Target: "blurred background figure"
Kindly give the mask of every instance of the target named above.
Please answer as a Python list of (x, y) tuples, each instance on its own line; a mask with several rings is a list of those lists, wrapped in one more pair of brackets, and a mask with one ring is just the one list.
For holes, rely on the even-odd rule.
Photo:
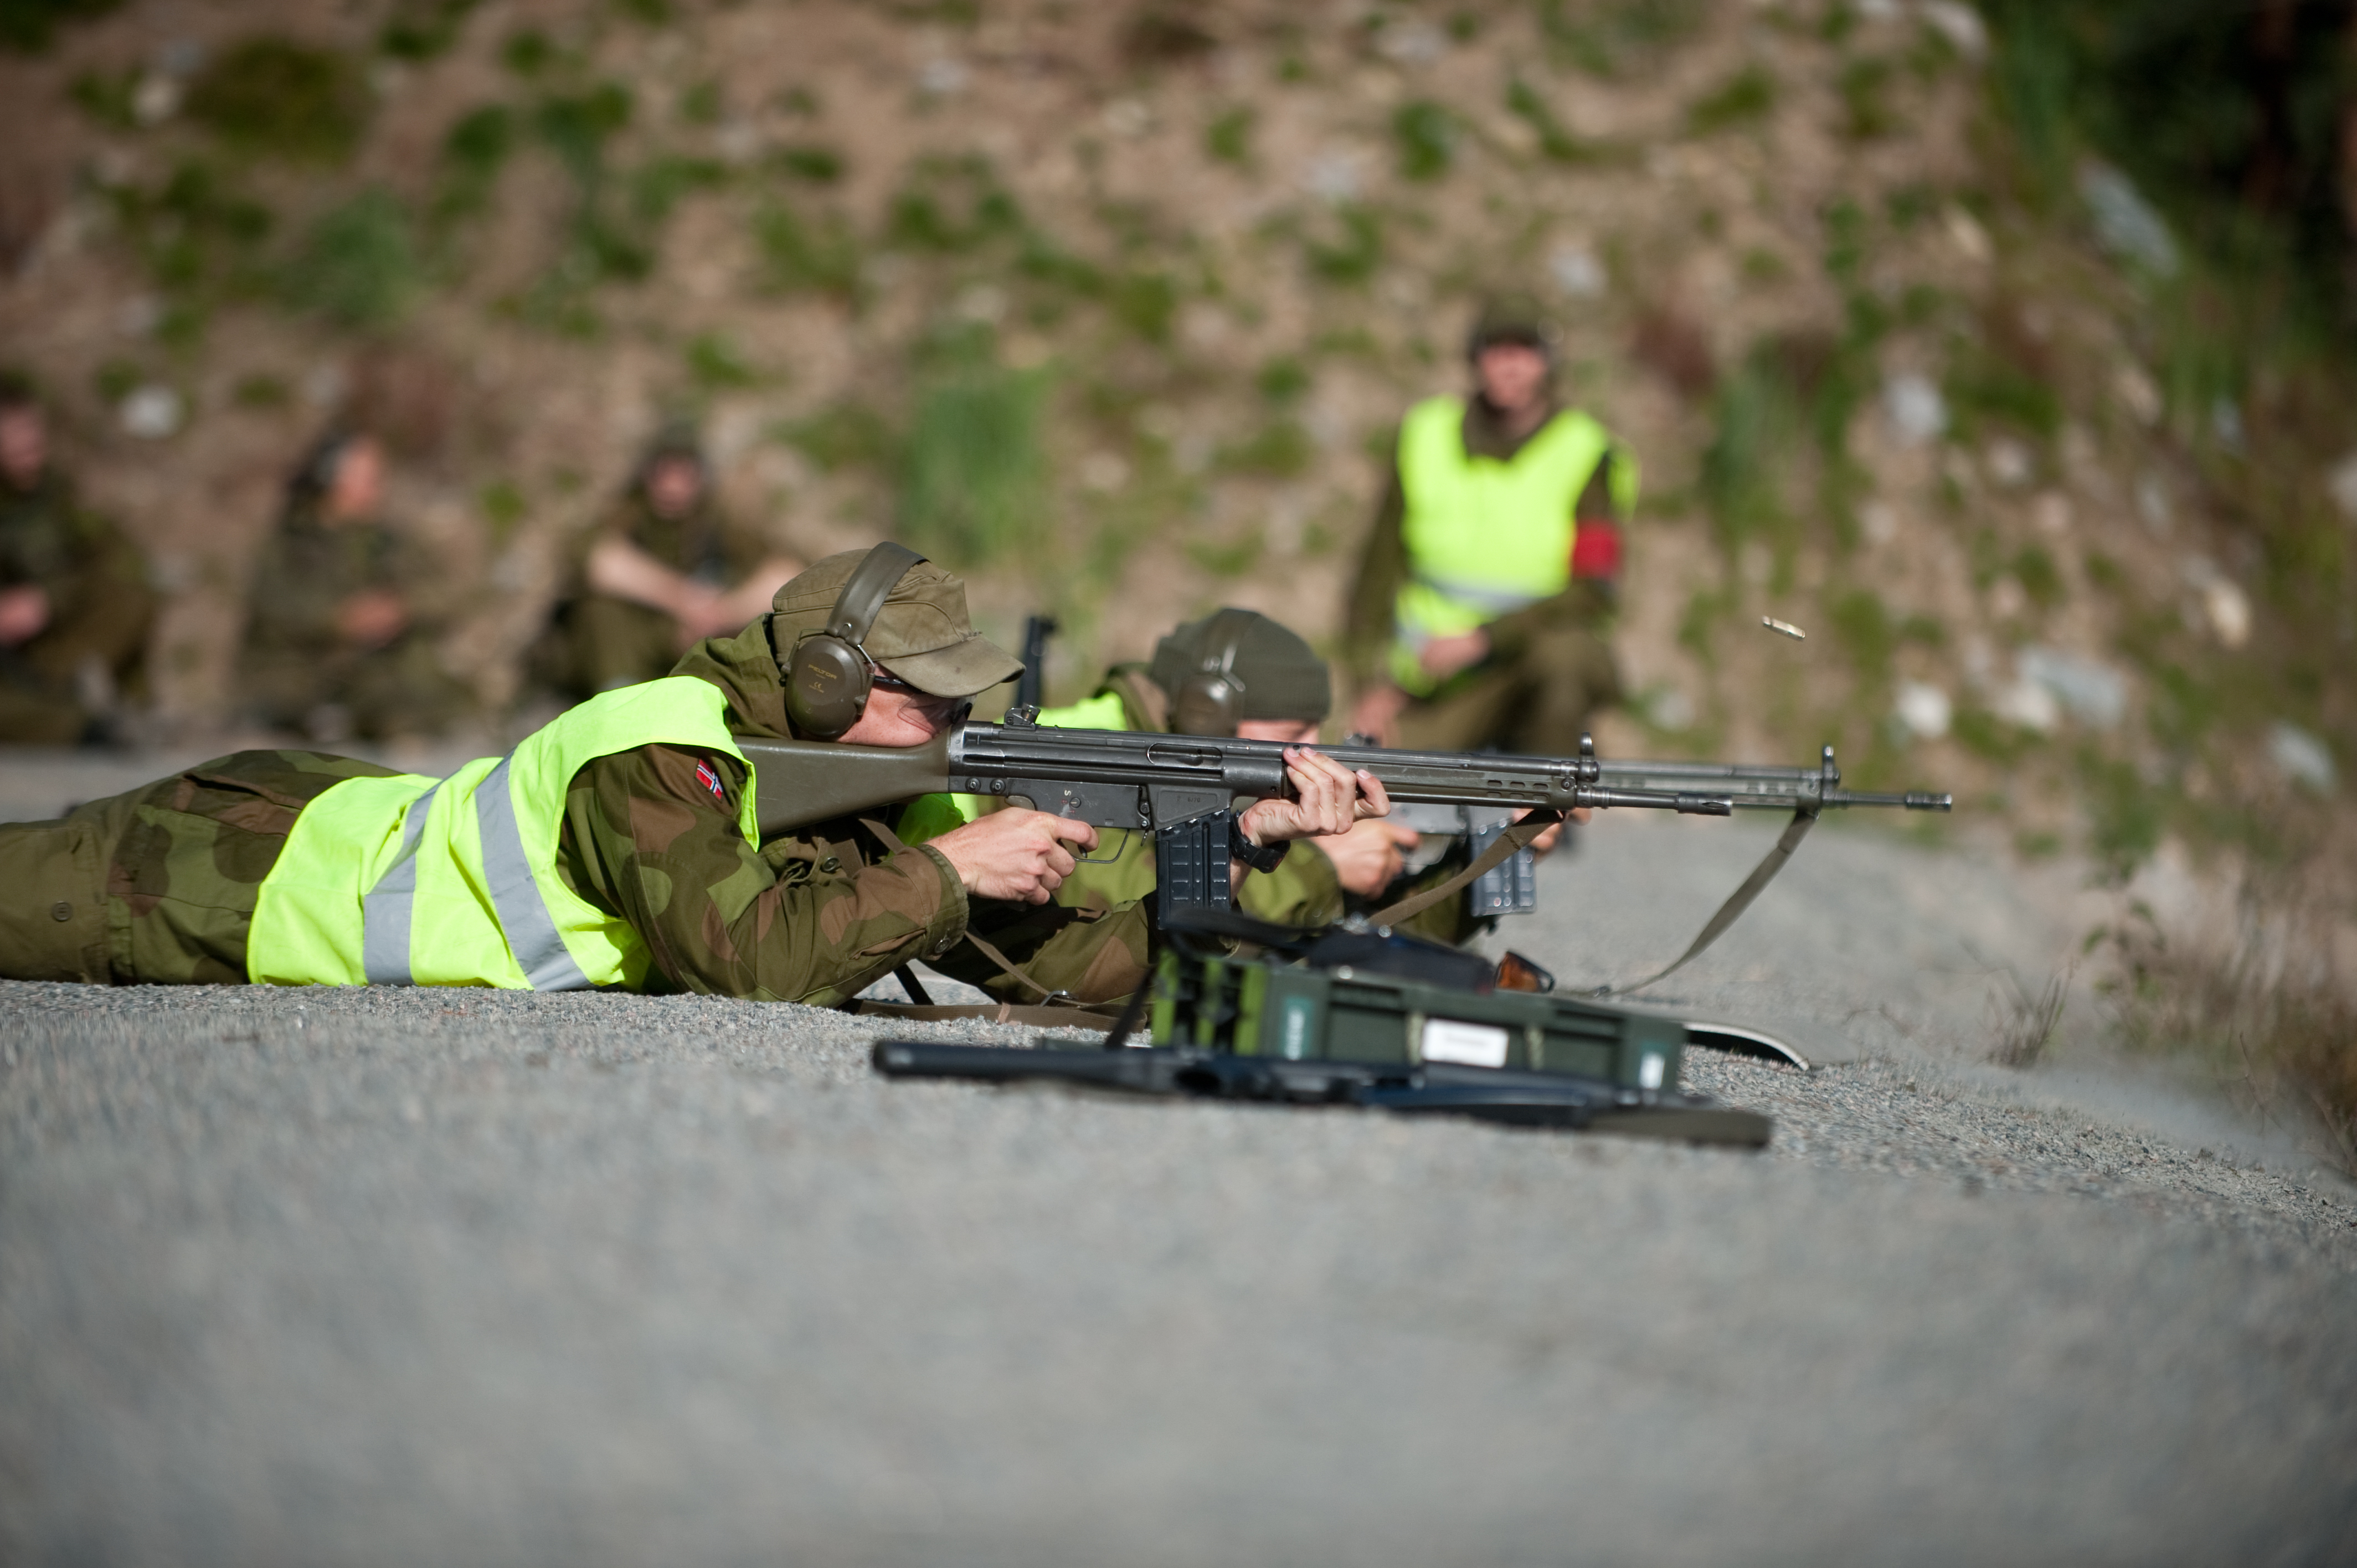
[(386, 475), (385, 449), (371, 434), (339, 431), (319, 441), (291, 480), (285, 510), (254, 569), (242, 667), (242, 693), (254, 718), (324, 744), (353, 737), (383, 739), (436, 735), (470, 714), (472, 694), (441, 666), (435, 649), (443, 618), (436, 613), (436, 566), (412, 541), (382, 521)]
[(1621, 529), (1636, 499), (1636, 462), (1592, 416), (1557, 403), (1555, 350), (1561, 330), (1534, 299), (1510, 295), (1483, 308), (1468, 340), (1474, 397), (1431, 397), (1411, 408), (1399, 431), (1394, 467), (1362, 556), (1348, 612), (1353, 661), (1365, 687), (1354, 713), (1354, 727), (1392, 745), (1440, 749), (1500, 748), (1551, 756), (1574, 752), (1595, 711), (1620, 699), (1621, 681), (1605, 634), (1617, 593)]
[(629, 485), (595, 532), (534, 654), (533, 666), (543, 683), (574, 699), (663, 676), (688, 647), (705, 637), (734, 633), (768, 609), (778, 588), (801, 569), (801, 564), (731, 521), (716, 501), (707, 462), (693, 431), (673, 426), (655, 437)]
[(140, 553), (109, 521), (77, 504), (70, 482), (52, 461), (45, 411), (28, 381), (0, 374), (0, 741), (47, 745), (99, 744), (119, 739), (124, 693), (137, 684), (156, 603)]

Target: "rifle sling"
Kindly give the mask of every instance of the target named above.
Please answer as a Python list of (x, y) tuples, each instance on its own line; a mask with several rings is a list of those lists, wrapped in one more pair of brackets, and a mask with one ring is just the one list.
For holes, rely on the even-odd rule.
[(1437, 886), (1405, 897), (1367, 917), (1376, 927), (1393, 927), (1452, 896), (1523, 848), (1550, 827), (1564, 820), (1560, 812), (1541, 809), (1502, 831), (1491, 843), (1464, 869)]
[(1605, 985), (1586, 993), (1598, 998), (1611, 993), (1625, 994), (1647, 988), (1670, 975), (1712, 945), (1748, 908), (1760, 893), (1775, 878), (1818, 818), (1814, 810), (1798, 809), (1776, 843), (1745, 880), (1717, 909), (1683, 954), (1667, 967), (1636, 983), (1618, 987)]
[[(995, 945), (968, 929), (963, 937), (1002, 972), (1040, 996), (1047, 1006), (1036, 1007), (1004, 1004), (933, 1005), (904, 965), (894, 971), (917, 1005), (912, 1008), (892, 1004), (870, 1003), (861, 1004), (861, 1011), (892, 1009), (893, 1015), (928, 1019), (988, 1017), (999, 1022), (1039, 1023), (1038, 1017), (1017, 1017), (1001, 1015), (1077, 1011), (1082, 1004), (1056, 1005), (1061, 993), (1041, 984)], [(907, 852), (908, 847), (892, 828), (876, 818), (862, 818), (861, 822), (892, 855)], [(1111, 1017), (1100, 1026), (1076, 1019), (1063, 1020), (1078, 1026), (1111, 1027)]]

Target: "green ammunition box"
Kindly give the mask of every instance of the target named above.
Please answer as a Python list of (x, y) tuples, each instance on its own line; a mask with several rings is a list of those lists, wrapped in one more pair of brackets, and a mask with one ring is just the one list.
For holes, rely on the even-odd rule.
[(1675, 1089), (1679, 1082), (1685, 1027), (1674, 1018), (1634, 1012), (1594, 1001), (1526, 992), (1462, 990), (1395, 975), (1232, 958), (1188, 956), (1174, 950), (1164, 953), (1157, 971), (1150, 1014), (1153, 1043), (1299, 1060), (1341, 1060), (1380, 1064), (1433, 1062), (1581, 1075), (1646, 1093)]

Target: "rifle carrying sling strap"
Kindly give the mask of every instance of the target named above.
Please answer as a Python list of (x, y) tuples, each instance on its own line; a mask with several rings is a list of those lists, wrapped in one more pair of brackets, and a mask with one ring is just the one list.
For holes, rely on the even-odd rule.
[(1818, 819), (1815, 810), (1798, 809), (1776, 843), (1740, 886), (1723, 903), (1682, 955), (1665, 968), (1641, 980), (1624, 986), (1601, 986), (1587, 993), (1598, 998), (1612, 993), (1626, 994), (1650, 986), (1663, 979), (1707, 949), (1741, 916), (1762, 890), (1774, 879)]
[(1376, 926), (1394, 926), (1458, 893), (1563, 820), (1561, 813), (1542, 809), (1507, 828), (1469, 865), (1437, 886), (1398, 900), (1367, 918)]

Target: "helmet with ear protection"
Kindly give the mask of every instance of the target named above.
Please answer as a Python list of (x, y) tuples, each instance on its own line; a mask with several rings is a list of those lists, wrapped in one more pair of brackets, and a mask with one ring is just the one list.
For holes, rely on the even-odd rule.
[(910, 568), (927, 559), (922, 554), (888, 540), (873, 547), (853, 571), (837, 597), (823, 629), (802, 636), (787, 657), (784, 681), (786, 710), (797, 732), (809, 739), (836, 740), (858, 723), (872, 690), (875, 666), (862, 645), (893, 589)]
[(1173, 695), (1171, 721), (1176, 733), (1206, 736), (1232, 736), (1237, 734), (1245, 683), (1233, 669), (1243, 638), (1256, 618), (1252, 612), (1231, 607), (1220, 610), (1206, 631), (1199, 668), (1186, 677)]

